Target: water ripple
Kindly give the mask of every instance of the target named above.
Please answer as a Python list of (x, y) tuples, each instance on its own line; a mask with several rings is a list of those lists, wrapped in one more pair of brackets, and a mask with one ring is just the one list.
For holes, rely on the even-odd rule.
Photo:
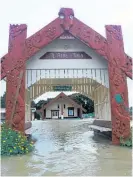
[(63, 176), (67, 175), (71, 176), (75, 175), (80, 176), (80, 175), (85, 176), (114, 176), (122, 176), (124, 175), (131, 176), (132, 162), (131, 156), (132, 151), (129, 149), (110, 145), (112, 144), (107, 140), (102, 139), (99, 137), (94, 137), (93, 132), (89, 130), (90, 121), (86, 121), (66, 120), (61, 120), (57, 121), (37, 121), (33, 122), (33, 126), (31, 132), (33, 132), (33, 138), (37, 140), (35, 144), (35, 151), (27, 155), (7, 158), (2, 158), (1, 164), (2, 168), (2, 176), (20, 176), (20, 174), (23, 176)]

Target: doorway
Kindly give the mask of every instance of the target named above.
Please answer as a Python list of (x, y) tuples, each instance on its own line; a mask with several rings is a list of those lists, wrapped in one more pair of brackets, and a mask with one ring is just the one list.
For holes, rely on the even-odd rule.
[(59, 117), (59, 110), (51, 110), (51, 118), (54, 119), (58, 119)]
[(44, 109), (44, 115), (43, 119), (46, 119), (46, 109)]
[(81, 118), (80, 112), (80, 108), (77, 108), (77, 117), (80, 118)]

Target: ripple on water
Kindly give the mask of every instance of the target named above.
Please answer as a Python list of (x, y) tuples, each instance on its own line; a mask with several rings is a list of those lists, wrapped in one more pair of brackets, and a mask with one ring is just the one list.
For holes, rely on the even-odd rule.
[(93, 132), (89, 130), (89, 123), (83, 121), (69, 120), (61, 120), (57, 121), (35, 121), (32, 128), (33, 136), (37, 141), (35, 144), (35, 150), (28, 155), (15, 157), (6, 158), (2, 158), (2, 175), (6, 176), (9, 175), (16, 176), (16, 175), (20, 176), (20, 174), (23, 176), (46, 176), (67, 175), (71, 176), (74, 175), (101, 176), (107, 176), (118, 175), (122, 176), (125, 175), (130, 176), (132, 167), (131, 166), (131, 150), (125, 148), (113, 146), (109, 144), (109, 141), (102, 139), (98, 137), (93, 138)]

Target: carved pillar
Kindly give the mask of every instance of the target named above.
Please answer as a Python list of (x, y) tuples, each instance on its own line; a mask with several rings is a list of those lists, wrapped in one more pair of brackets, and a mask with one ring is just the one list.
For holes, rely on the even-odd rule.
[(8, 72), (7, 76), (6, 89), (6, 122), (10, 123), (13, 129), (15, 129), (19, 131), (24, 132), (25, 120), (25, 61), (23, 57), (23, 53), (24, 47), (27, 31), (27, 27), (24, 23), (24, 25), (10, 25), (9, 34), (9, 41), (8, 54), (10, 57), (10, 65), (12, 65), (13, 70), (9, 72)]
[[(110, 26), (106, 26), (106, 31), (108, 46), (108, 60), (109, 58), (108, 67), (109, 74), (110, 92), (111, 109), (112, 129), (112, 140), (113, 144), (119, 144), (120, 142), (120, 138), (121, 136), (125, 137), (125, 138), (129, 136), (130, 132), (130, 116), (128, 110), (129, 107), (128, 102), (128, 93), (126, 76), (121, 67), (122, 67), (125, 62), (125, 57), (123, 41), (121, 28), (122, 27), (118, 26), (108, 25)], [(116, 96), (118, 96), (120, 100), (119, 102), (116, 100)]]

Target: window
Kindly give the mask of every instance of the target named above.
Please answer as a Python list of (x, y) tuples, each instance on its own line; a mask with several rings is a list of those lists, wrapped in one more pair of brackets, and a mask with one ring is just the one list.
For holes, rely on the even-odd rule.
[(64, 110), (65, 108), (65, 103), (64, 105)]
[(59, 110), (59, 106), (58, 104), (58, 108)]
[(74, 116), (74, 107), (68, 107), (68, 116)]

